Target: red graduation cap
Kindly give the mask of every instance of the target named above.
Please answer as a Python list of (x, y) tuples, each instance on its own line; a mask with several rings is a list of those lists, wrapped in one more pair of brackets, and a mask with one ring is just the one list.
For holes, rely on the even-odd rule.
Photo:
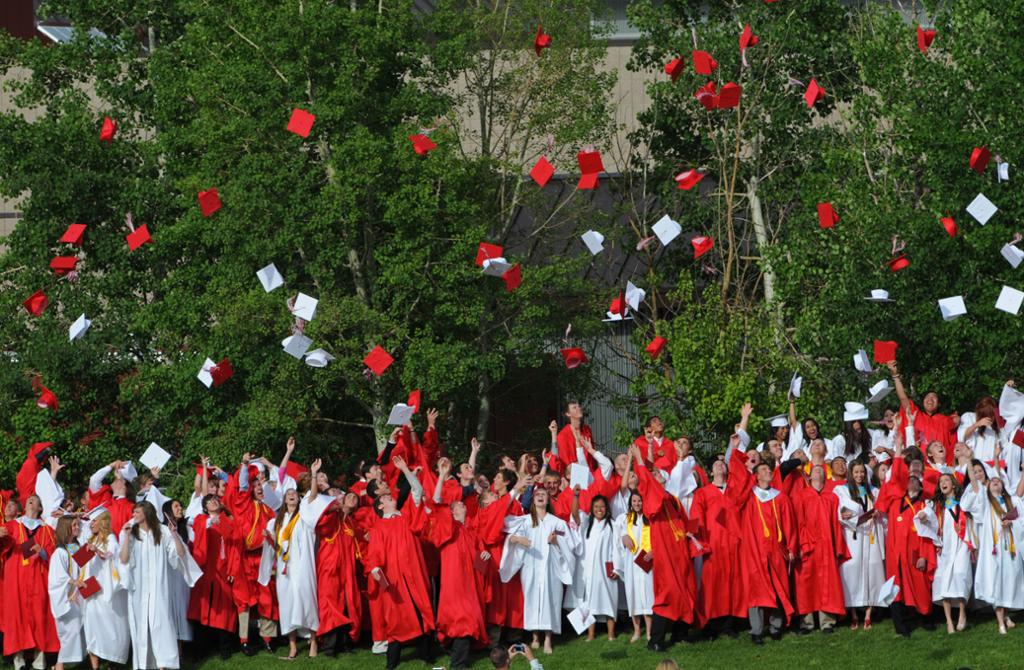
[(406, 404), (414, 408), (414, 414), (418, 412), (420, 407), (421, 397), (421, 391), (417, 389), (410, 392)]
[(883, 364), (896, 360), (896, 352), (898, 345), (895, 341), (888, 341), (874, 340), (874, 358), (875, 362)]
[(812, 79), (805, 92), (804, 97), (805, 102), (810, 109), (820, 100), (824, 99), (826, 92), (817, 82), (816, 79)]
[(213, 386), (218, 387), (233, 376), (234, 372), (229, 359), (226, 357), (209, 370), (212, 380)]
[(364, 365), (372, 371), (377, 377), (381, 376), (386, 369), (393, 363), (394, 358), (378, 344), (363, 360)]
[(303, 465), (295, 461), (290, 460), (286, 466), (285, 470), (286, 474), (294, 479), (296, 479), (303, 474), (310, 471), (308, 466)]
[(563, 348), (561, 351), (565, 365), (569, 369), (574, 369), (580, 365), (589, 362), (589, 360), (584, 351), (580, 348)]
[(198, 193), (198, 200), (204, 217), (209, 217), (221, 208), (221, 201), (218, 192), (216, 188), (212, 188)]
[(109, 117), (105, 117), (101, 128), (100, 139), (103, 142), (111, 143), (117, 131), (117, 126), (115, 121)]
[(667, 343), (667, 339), (658, 335), (648, 344), (645, 350), (652, 358), (658, 358), (662, 352)]
[(888, 266), (892, 272), (897, 272), (910, 266), (910, 262), (905, 255), (901, 255), (893, 259), (888, 262)]
[(48, 299), (44, 292), (41, 290), (33, 294), (26, 300), (22, 304), (32, 316), (40, 316), (45, 310), (48, 305)]
[(714, 81), (709, 81), (696, 91), (694, 95), (700, 103), (705, 109), (710, 110), (714, 109), (717, 105), (718, 96), (716, 94), (717, 88)]
[(692, 58), (695, 70), (698, 74), (705, 75), (711, 75), (718, 65), (717, 61), (706, 51), (693, 50), (692, 53)]
[(722, 88), (715, 102), (717, 108), (722, 109), (734, 108), (739, 105), (742, 91), (742, 87), (732, 82), (728, 82)]
[(697, 236), (692, 239), (691, 243), (694, 249), (694, 260), (698, 259), (711, 250), (714, 246), (714, 242), (712, 238), (707, 236)]
[(315, 121), (315, 115), (296, 107), (293, 111), (286, 129), (291, 132), (304, 138), (308, 138)]
[(751, 46), (758, 44), (758, 37), (754, 35), (749, 24), (746, 24), (739, 38), (739, 46), (741, 51), (742, 51)]
[(831, 203), (818, 203), (817, 207), (819, 222), (820, 229), (832, 228), (840, 220)]
[(937, 32), (933, 29), (924, 30), (919, 24), (917, 30), (917, 45), (921, 53), (926, 53), (933, 42)]
[(130, 251), (133, 251), (145, 244), (153, 242), (147, 227), (147, 226), (144, 224), (139, 226), (125, 237), (127, 243)]
[(670, 76), (672, 82), (676, 81), (683, 71), (685, 64), (682, 58), (676, 57), (664, 66), (664, 72)]
[(77, 246), (81, 245), (84, 234), (87, 227), (86, 224), (70, 224), (58, 242), (71, 244)]
[[(200, 464), (201, 465), (196, 465), (196, 476), (202, 476), (204, 470), (204, 466)], [(211, 480), (214, 476), (214, 472), (212, 468), (205, 468), (207, 476)]]
[(477, 267), (483, 267), (485, 260), (499, 258), (503, 257), (503, 249), (501, 246), (483, 242), (481, 242), (478, 248), (475, 263)]
[(421, 156), (428, 154), (432, 150), (436, 149), (437, 145), (424, 134), (409, 135), (409, 140), (412, 142), (415, 153)]
[(1014, 434), (1012, 439), (1012, 443), (1024, 449), (1024, 430), (1017, 430)]
[(64, 275), (75, 270), (77, 263), (79, 259), (75, 256), (57, 256), (52, 259), (50, 263), (50, 268), (59, 276)]
[(620, 316), (625, 316), (626, 308), (625, 296), (624, 292), (620, 292), (620, 294), (611, 301), (608, 312), (612, 314), (616, 314)]
[(599, 174), (604, 172), (603, 164), (599, 151), (588, 152), (582, 151), (578, 153), (577, 158), (581, 176), (577, 188), (581, 190), (587, 190), (595, 188), (597, 184)]
[(941, 219), (941, 222), (945, 229), (947, 233), (950, 237), (955, 237), (958, 232), (958, 228), (953, 218), (946, 217)]
[(690, 169), (676, 176), (675, 179), (678, 184), (678, 188), (682, 190), (690, 190), (695, 186), (706, 176), (695, 169)]
[(984, 146), (980, 147), (975, 147), (972, 152), (969, 162), (971, 169), (980, 174), (984, 174), (986, 168), (990, 159), (991, 154), (988, 148)]
[(592, 190), (596, 188), (599, 182), (599, 173), (582, 174), (577, 185), (577, 190)]
[(535, 54), (540, 57), (543, 49), (550, 47), (552, 40), (551, 36), (543, 32), (542, 26), (538, 25), (534, 43)]
[(88, 577), (82, 585), (78, 587), (78, 593), (83, 599), (87, 599), (92, 596), (101, 591), (101, 586), (95, 577)]
[(511, 292), (517, 289), (522, 284), (522, 274), (521, 265), (517, 263), (508, 269), (501, 277), (505, 284), (507, 292)]
[(37, 401), (37, 405), (39, 408), (48, 409), (55, 412), (58, 410), (58, 401), (56, 395), (50, 390), (47, 387), (40, 385), (41, 394)]
[(542, 188), (546, 185), (555, 172), (554, 168), (546, 158), (545, 156), (541, 156), (531, 170), (529, 174), (538, 186)]

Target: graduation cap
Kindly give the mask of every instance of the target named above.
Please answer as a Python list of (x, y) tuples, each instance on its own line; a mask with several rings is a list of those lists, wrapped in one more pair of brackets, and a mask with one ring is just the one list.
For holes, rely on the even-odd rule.
[(949, 237), (955, 237), (958, 232), (958, 228), (953, 218), (945, 217), (941, 218), (941, 222)]
[(589, 230), (580, 237), (592, 255), (596, 255), (604, 250), (603, 243), (605, 238), (599, 231)]
[(207, 190), (199, 192), (197, 197), (204, 217), (209, 217), (220, 209), (222, 204), (218, 192), (216, 188), (211, 188)]
[(893, 390), (887, 379), (882, 379), (869, 389), (869, 398), (867, 399), (867, 403), (877, 403), (884, 399)]
[(1001, 254), (1014, 269), (1018, 268), (1023, 261), (1024, 263), (1024, 252), (1012, 243), (1008, 243), (1001, 248)]
[(304, 138), (308, 138), (315, 121), (315, 115), (296, 107), (293, 111), (286, 129), (291, 132)]
[(512, 268), (512, 264), (502, 257), (490, 258), (485, 260), (483, 266), (483, 274), (496, 277), (501, 277)]
[(895, 575), (887, 580), (882, 586), (879, 592), (877, 600), (878, 604), (883, 607), (887, 607), (891, 606), (898, 596), (900, 589), (899, 585), (895, 584)]
[(670, 76), (672, 82), (675, 82), (684, 70), (685, 64), (682, 58), (676, 57), (664, 66), (664, 72)]
[(256, 275), (265, 291), (268, 293), (283, 285), (284, 281), (283, 277), (278, 270), (273, 262), (257, 271)]
[(917, 27), (917, 45), (921, 53), (926, 53), (933, 42), (937, 32), (933, 29), (924, 30), (919, 24)]
[(789, 393), (795, 398), (799, 398), (801, 394), (803, 378), (797, 374), (799, 373), (794, 373), (789, 387)]
[(438, 146), (424, 134), (416, 134), (408, 136), (408, 138), (412, 143), (415, 153), (420, 156), (426, 155)]
[(882, 303), (892, 302), (894, 300), (890, 299), (888, 291), (881, 289), (872, 289), (869, 296), (865, 297), (865, 300)]
[(36, 292), (23, 302), (23, 305), (28, 312), (33, 316), (39, 317), (44, 312), (48, 305), (48, 299), (44, 292), (41, 290)]
[(577, 158), (581, 176), (577, 186), (581, 190), (588, 190), (596, 188), (599, 174), (605, 171), (601, 157), (599, 152), (595, 151), (588, 152), (582, 151), (578, 153)]
[(305, 363), (311, 367), (318, 368), (326, 367), (329, 362), (335, 360), (335, 357), (322, 348), (318, 348), (308, 352), (305, 357)]
[(85, 231), (87, 227), (86, 224), (82, 224), (74, 223), (75, 224), (70, 224), (58, 242), (71, 244), (77, 246), (81, 245)]
[(318, 303), (318, 299), (314, 298), (303, 293), (299, 292), (292, 304), (291, 311), (293, 315), (308, 322), (314, 320)]
[(504, 272), (501, 277), (506, 286), (506, 291), (511, 292), (517, 289), (522, 284), (522, 272), (521, 265), (517, 263)]
[(966, 314), (967, 310), (962, 296), (953, 296), (938, 300), (938, 305), (942, 316), (945, 321), (950, 321)]
[(125, 237), (128, 246), (130, 251), (134, 251), (144, 244), (151, 243), (152, 239), (148, 230), (147, 225), (144, 224), (137, 227)]
[(645, 352), (655, 359), (659, 357), (667, 343), (667, 339), (657, 335), (645, 348)]
[(364, 365), (372, 371), (378, 378), (394, 361), (393, 357), (378, 344), (363, 360)]
[(887, 264), (890, 270), (894, 273), (909, 267), (910, 263), (904, 254), (890, 260)]
[(784, 427), (789, 425), (789, 420), (787, 415), (782, 414), (765, 419), (769, 423), (772, 428)]
[(607, 317), (606, 321), (619, 321), (626, 317), (628, 310), (624, 292), (620, 292), (611, 302), (607, 313)]
[(666, 214), (652, 226), (652, 230), (660, 241), (662, 245), (666, 246), (682, 233), (681, 225)]
[(1009, 164), (1006, 162), (997, 162), (997, 180), (1000, 182), (1009, 180)]
[(574, 369), (582, 364), (590, 362), (582, 348), (563, 348), (561, 351), (566, 368), (570, 369)]
[(995, 308), (1013, 315), (1017, 316), (1024, 301), (1024, 293), (1017, 289), (1004, 285), (996, 302)]
[(503, 249), (501, 246), (484, 242), (481, 242), (478, 247), (475, 263), (477, 267), (484, 267), (486, 261), (490, 259), (503, 258)]
[(853, 357), (855, 369), (860, 372), (867, 373), (874, 372), (869, 358), (865, 350), (861, 349)]
[(421, 391), (417, 389), (410, 392), (406, 404), (412, 407), (414, 414), (418, 412), (420, 407), (421, 399)]
[(984, 226), (999, 209), (984, 194), (979, 193), (973, 201), (967, 206), (966, 211), (980, 224)]
[(697, 260), (711, 250), (714, 246), (714, 242), (712, 238), (707, 236), (696, 236), (691, 241), (694, 251), (694, 260)]
[(529, 175), (539, 187), (544, 188), (555, 172), (554, 168), (545, 156), (541, 156), (531, 170)]
[(845, 402), (843, 420), (847, 422), (859, 420), (863, 421), (868, 419), (869, 413), (867, 409), (863, 404), (856, 402)]
[(91, 326), (91, 320), (87, 319), (84, 313), (69, 327), (69, 341), (73, 341), (82, 338)]
[(540, 57), (543, 50), (550, 47), (552, 40), (551, 36), (543, 32), (542, 26), (538, 24), (538, 26), (534, 42), (534, 49), (537, 57)]
[(117, 126), (115, 121), (109, 117), (105, 117), (103, 121), (100, 133), (100, 141), (103, 142), (111, 143), (115, 136), (117, 130)]
[(721, 109), (735, 108), (739, 105), (742, 92), (742, 87), (732, 82), (728, 82), (722, 88), (715, 101), (716, 108)]
[(644, 298), (646, 294), (644, 290), (634, 285), (631, 281), (627, 281), (627, 286), (624, 295), (625, 302), (634, 312), (639, 311), (640, 304)]
[(282, 341), (282, 346), (285, 353), (297, 359), (301, 360), (309, 349), (312, 344), (312, 339), (300, 333), (296, 333), (286, 338)]
[(690, 169), (676, 176), (675, 180), (678, 184), (678, 188), (681, 190), (690, 190), (695, 186), (706, 176), (695, 169)]
[(709, 81), (696, 91), (694, 95), (700, 104), (708, 110), (716, 109), (717, 103), (717, 88), (714, 81)]
[(39, 408), (48, 409), (55, 412), (59, 409), (58, 400), (55, 394), (45, 386), (40, 385), (40, 396), (37, 400), (37, 405)]
[(751, 46), (757, 45), (759, 40), (757, 36), (753, 34), (752, 30), (749, 24), (746, 24), (739, 38), (739, 47), (741, 51), (743, 51)]
[(980, 147), (975, 147), (972, 151), (969, 161), (970, 168), (979, 174), (984, 174), (986, 168), (991, 157), (990, 150), (985, 146)]
[(896, 351), (899, 345), (894, 341), (888, 341), (874, 340), (874, 358), (875, 362), (883, 364), (896, 360)]
[(812, 108), (816, 103), (825, 98), (827, 92), (817, 83), (816, 79), (812, 79), (808, 85), (804, 95), (804, 100), (808, 107), (808, 108)]
[(139, 458), (140, 463), (151, 470), (164, 467), (171, 458), (171, 454), (154, 442), (151, 442), (143, 454)]
[(75, 270), (79, 259), (75, 256), (57, 256), (52, 259), (50, 263), (50, 267), (59, 277)]
[(214, 387), (218, 387), (233, 376), (234, 372), (229, 359), (226, 357), (211, 368), (209, 372)]
[(414, 413), (414, 408), (406, 404), (400, 403), (393, 406), (385, 425), (391, 425), (402, 426), (411, 422), (412, 417)]
[(692, 58), (695, 70), (697, 74), (706, 75), (711, 75), (718, 66), (717, 62), (708, 52), (704, 51), (694, 50), (692, 53)]
[(824, 229), (833, 227), (840, 220), (832, 204), (827, 202), (825, 203), (818, 203), (817, 208), (820, 228)]

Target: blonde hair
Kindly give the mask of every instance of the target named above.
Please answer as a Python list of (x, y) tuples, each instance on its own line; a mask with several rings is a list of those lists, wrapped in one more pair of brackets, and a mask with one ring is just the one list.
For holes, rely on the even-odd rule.
[(95, 520), (97, 525), (97, 529), (90, 539), (89, 544), (96, 547), (105, 548), (109, 537), (112, 533), (111, 521), (111, 517), (108, 511), (103, 511)]
[(656, 667), (656, 670), (680, 670), (680, 666), (672, 659), (665, 659), (660, 661)]

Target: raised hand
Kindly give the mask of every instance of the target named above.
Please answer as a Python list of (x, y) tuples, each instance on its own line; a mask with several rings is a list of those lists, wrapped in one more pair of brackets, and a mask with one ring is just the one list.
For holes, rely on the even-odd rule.
[(548, 428), (552, 436), (553, 440), (557, 438), (558, 430), (558, 425), (556, 420), (552, 420), (549, 425)]
[(408, 472), (408, 466), (405, 460), (402, 456), (395, 456), (392, 460), (395, 467), (399, 470), (403, 472)]
[(740, 413), (742, 418), (748, 418), (752, 414), (753, 410), (752, 403), (746, 402), (741, 408)]
[(286, 453), (291, 454), (294, 450), (296, 445), (294, 436), (290, 436), (287, 441), (286, 446)]
[(311, 478), (315, 480), (317, 475), (322, 467), (322, 459), (318, 458), (310, 465)]
[(439, 415), (438, 409), (434, 408), (429, 408), (426, 414), (428, 429), (436, 427), (436, 421)]
[(473, 437), (470, 444), (472, 452), (477, 452), (481, 449), (481, 445), (477, 438)]
[(60, 461), (59, 457), (54, 455), (49, 458), (50, 472), (52, 477), (56, 480), (59, 471), (65, 467)]

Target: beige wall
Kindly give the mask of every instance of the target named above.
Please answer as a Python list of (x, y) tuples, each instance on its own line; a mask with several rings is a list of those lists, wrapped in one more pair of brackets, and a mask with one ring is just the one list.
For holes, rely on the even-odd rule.
[[(5, 114), (10, 112), (17, 111), (30, 121), (38, 118), (41, 114), (41, 110), (21, 110), (14, 103), (12, 94), (9, 88), (10, 83), (24, 77), (27, 72), (22, 69), (12, 69), (8, 74), (0, 79), (0, 113)], [(12, 231), (17, 220), (18, 211), (14, 200), (10, 200), (0, 197), (0, 242)]]

